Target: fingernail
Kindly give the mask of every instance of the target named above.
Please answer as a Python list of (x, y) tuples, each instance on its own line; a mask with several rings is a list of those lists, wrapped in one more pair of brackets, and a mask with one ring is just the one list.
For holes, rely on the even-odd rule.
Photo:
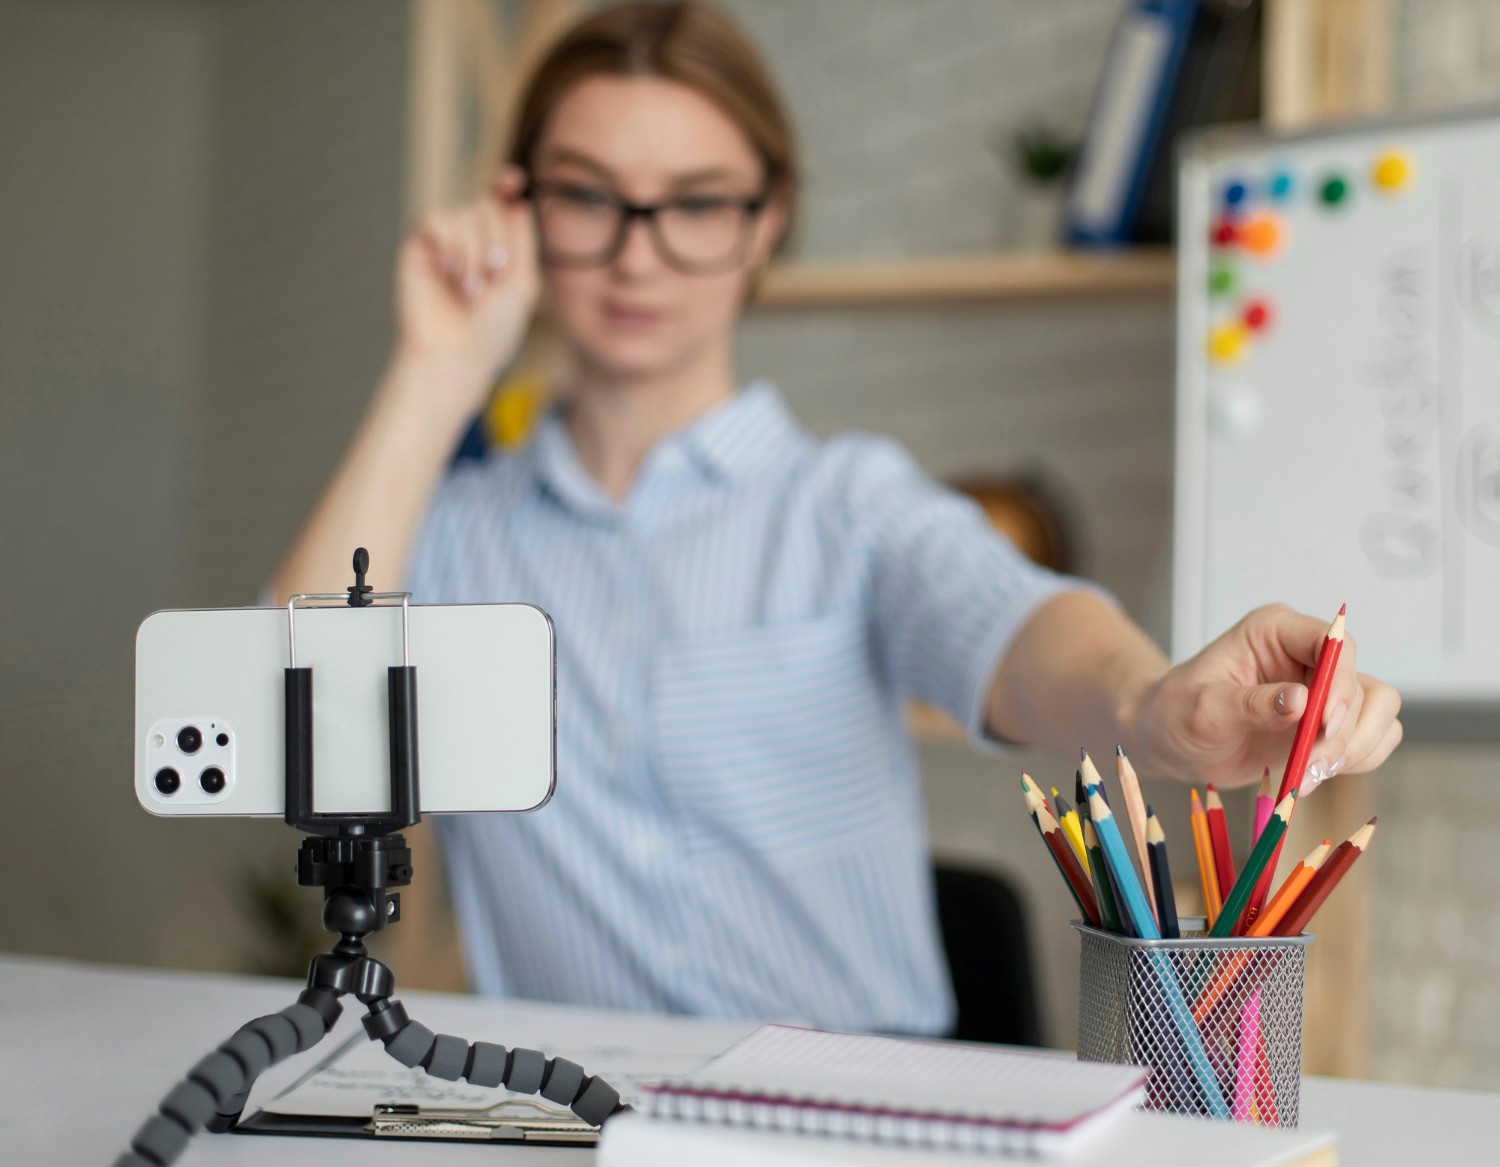
[(1310, 770), (1308, 774), (1304, 779), (1298, 790), (1298, 799), (1304, 798), (1315, 790), (1321, 783), (1322, 779), (1313, 777)]
[(1317, 783), (1322, 781), (1329, 776), (1325, 767), (1325, 762), (1319, 758), (1311, 761), (1307, 767), (1305, 779)]
[(508, 264), (509, 258), (508, 251), (502, 245), (493, 245), (486, 251), (484, 261), (486, 267), (492, 271), (498, 272)]
[(1288, 698), (1286, 689), (1282, 689), (1277, 695), (1275, 699), (1274, 705), (1277, 712), (1284, 714), (1288, 712)]
[(1347, 761), (1346, 756), (1341, 756), (1330, 765), (1327, 771), (1327, 777), (1332, 778), (1341, 772)]
[(1335, 738), (1344, 721), (1348, 711), (1348, 704), (1340, 704), (1334, 711), (1330, 717), (1325, 732), (1325, 740), (1331, 740)]

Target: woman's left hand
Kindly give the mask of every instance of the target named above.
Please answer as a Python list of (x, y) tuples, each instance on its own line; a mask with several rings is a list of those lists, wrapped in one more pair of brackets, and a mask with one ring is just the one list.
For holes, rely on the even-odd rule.
[[(1284, 768), (1296, 727), (1307, 704), (1310, 685), (1328, 624), (1280, 604), (1258, 608), (1192, 658), (1170, 669), (1147, 692), (1136, 712), (1134, 738), (1158, 770), (1196, 781), (1209, 780), (1227, 787), (1254, 783), (1267, 765), (1278, 779)], [(1346, 634), (1305, 777), (1314, 783), (1337, 774), (1369, 772), (1382, 764), (1402, 739), (1399, 695), (1389, 685), (1356, 671), (1357, 646)]]

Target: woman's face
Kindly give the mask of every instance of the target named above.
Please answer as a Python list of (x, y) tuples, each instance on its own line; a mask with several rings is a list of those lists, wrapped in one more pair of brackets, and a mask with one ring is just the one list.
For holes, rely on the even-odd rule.
[[(573, 231), (584, 250), (594, 245), (611, 219), (611, 197), (636, 205), (670, 203), (674, 210), (659, 215), (656, 225), (688, 260), (708, 259), (712, 271), (683, 271), (662, 255), (650, 223), (632, 218), (622, 247), (610, 262), (586, 266), (547, 264), (544, 277), (550, 306), (585, 362), (612, 377), (634, 379), (671, 373), (726, 346), (745, 295), (747, 275), (771, 251), (785, 218), (778, 202), (754, 216), (742, 216), (729, 204), (763, 195), (764, 167), (742, 129), (710, 99), (688, 86), (655, 77), (600, 76), (583, 79), (565, 94), (551, 114), (535, 152), (532, 177), (552, 199), (537, 199), (541, 218), (554, 215), (545, 231), (568, 243)], [(744, 228), (744, 249), (722, 250), (725, 223), (731, 218)]]

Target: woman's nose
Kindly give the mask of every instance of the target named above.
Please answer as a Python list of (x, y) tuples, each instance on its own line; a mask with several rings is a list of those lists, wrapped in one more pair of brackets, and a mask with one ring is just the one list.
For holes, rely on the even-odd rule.
[(653, 226), (644, 216), (633, 216), (626, 224), (624, 240), (613, 266), (625, 274), (637, 277), (650, 274), (665, 265), (653, 234)]

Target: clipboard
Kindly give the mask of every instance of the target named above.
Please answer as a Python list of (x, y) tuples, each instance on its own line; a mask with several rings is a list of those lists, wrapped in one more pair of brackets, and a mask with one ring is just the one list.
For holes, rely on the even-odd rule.
[[(449, 1086), (459, 1097), (497, 1096), (474, 1106), (404, 1100), (399, 1089), (387, 1089), (387, 1100), (360, 1105), (371, 1090), (359, 1091), (349, 1113), (326, 1114), (284, 1113), (270, 1107), (338, 1072), (340, 1064), (358, 1048), (370, 1048), (366, 1035), (356, 1032), (268, 1103), (232, 1127), (233, 1133), (353, 1138), (392, 1139), (569, 1146), (593, 1146), (598, 1142), (599, 1128), (585, 1122), (565, 1108), (501, 1089), (489, 1090), (460, 1083), (437, 1083), (437, 1091)], [(388, 1077), (397, 1084), (406, 1074), (432, 1091), (421, 1070), (405, 1071), (394, 1063)], [(370, 1089), (378, 1095), (382, 1089), (378, 1084)]]

